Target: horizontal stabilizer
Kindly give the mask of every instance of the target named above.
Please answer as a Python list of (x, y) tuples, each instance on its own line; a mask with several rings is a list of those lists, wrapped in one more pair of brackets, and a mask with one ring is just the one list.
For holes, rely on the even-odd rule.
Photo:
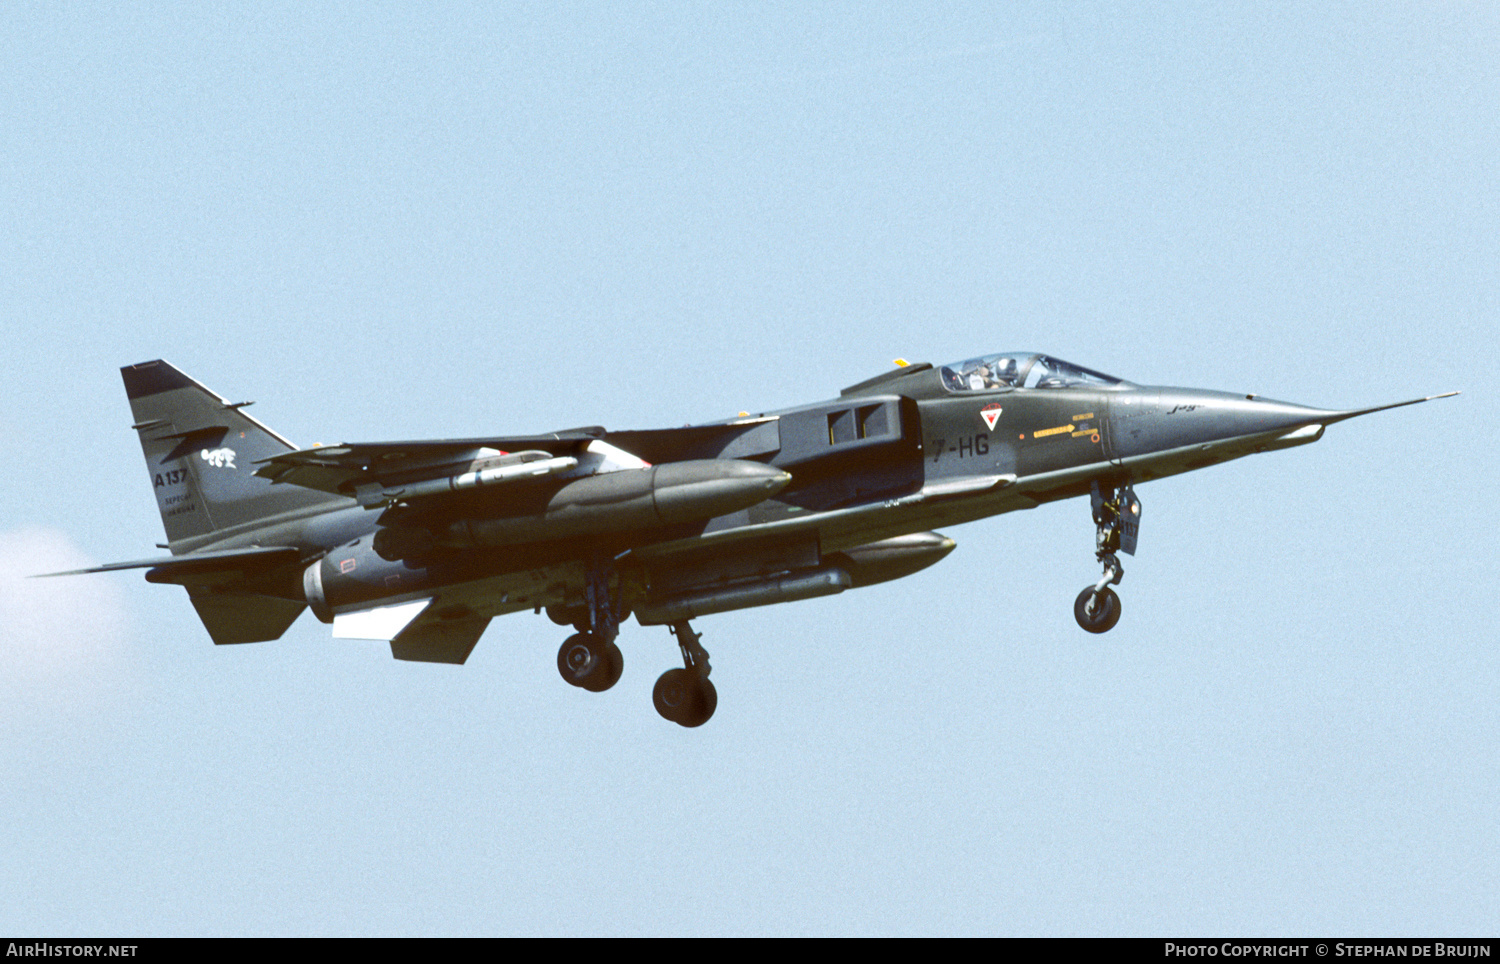
[(112, 563), (97, 567), (37, 575), (31, 578), (41, 578), (145, 568), (153, 570), (147, 577), (149, 582), (174, 583), (191, 581), (188, 577), (217, 573), (225, 574), (262, 572), (300, 561), (300, 550), (294, 547), (250, 547), (237, 549), (200, 552), (183, 555)]

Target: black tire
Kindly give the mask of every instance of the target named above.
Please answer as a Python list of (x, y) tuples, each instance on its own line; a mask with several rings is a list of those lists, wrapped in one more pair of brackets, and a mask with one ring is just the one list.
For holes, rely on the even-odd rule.
[(602, 665), (589, 680), (582, 684), (584, 688), (592, 692), (602, 692), (608, 690), (618, 682), (622, 675), (624, 662), (622, 652), (616, 644), (611, 643), (604, 649)]
[(716, 688), (710, 680), (699, 677), (695, 702), (691, 713), (678, 721), (684, 727), (691, 728), (700, 726), (707, 722), (713, 715), (717, 706), (717, 697)]
[(580, 621), (587, 619), (587, 611), (577, 607), (559, 606), (547, 606), (545, 612), (548, 618), (558, 626), (577, 626)]
[(606, 689), (615, 682), (610, 677), (610, 658), (608, 651), (612, 646), (607, 645), (590, 633), (578, 633), (568, 638), (559, 649), (557, 662), (560, 675), (568, 684), (596, 691)]
[(663, 673), (654, 684), (652, 697), (655, 709), (665, 719), (676, 723), (683, 708), (688, 702), (688, 692), (687, 671), (683, 669), (672, 669)]
[[(1080, 593), (1075, 601), (1074, 612), (1075, 618), (1081, 628), (1092, 633), (1101, 634), (1110, 630), (1119, 622), (1122, 609), (1119, 597), (1111, 588), (1107, 587), (1097, 594), (1099, 599), (1095, 600), (1095, 587), (1089, 586)], [(1092, 613), (1089, 607), (1093, 601)]]
[(712, 683), (695, 672), (680, 668), (669, 670), (661, 675), (653, 688), (653, 702), (657, 711), (663, 718), (687, 728), (701, 726), (711, 718), (717, 706), (716, 689)]

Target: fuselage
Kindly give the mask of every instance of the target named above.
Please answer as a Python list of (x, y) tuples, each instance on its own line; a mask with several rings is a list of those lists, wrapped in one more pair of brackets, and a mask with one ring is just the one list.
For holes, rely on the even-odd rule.
[(600, 692), (619, 680), (625, 660), (615, 640), (624, 619), (671, 628), (684, 662), (658, 678), (652, 700), (662, 717), (689, 728), (707, 721), (717, 703), (707, 652), (689, 621), (709, 614), (829, 595), (910, 575), (943, 559), (956, 544), (935, 529), (1071, 497), (1088, 496), (1101, 575), (1074, 600), (1074, 617), (1085, 632), (1107, 633), (1120, 619), (1121, 559), (1137, 547), (1142, 506), (1134, 485), (1247, 455), (1315, 441), (1330, 423), (1426, 398), (1342, 413), (1216, 391), (1141, 386), (1036, 352), (990, 354), (945, 366), (905, 365), (818, 403), (681, 428), (613, 432), (594, 426), (537, 435), (361, 443), (299, 449), (226, 399), (160, 359), (120, 369), (171, 554), (60, 574), (144, 568), (148, 581), (182, 586), (215, 644), (276, 640), (309, 608), (339, 638), (385, 640), (397, 660), (463, 664), (494, 617), (530, 608), (576, 630), (558, 649), (558, 672), (572, 686)]
[[(429, 596), (439, 589), (471, 610), (497, 615), (532, 607), (578, 605), (590, 560), (612, 559), (628, 604), (646, 612), (663, 611), (704, 588), (757, 584), (791, 573), (822, 580), (809, 593), (821, 594), (894, 577), (939, 560), (954, 544), (929, 530), (1110, 488), (1142, 482), (1259, 452), (1314, 441), (1335, 412), (1216, 391), (1140, 386), (1041, 354), (996, 354), (945, 366), (909, 366), (851, 387), (836, 399), (714, 423), (710, 448), (683, 448), (680, 431), (602, 433), (600, 444), (676, 468), (724, 460), (776, 483), (732, 511), (627, 525), (625, 502), (590, 504), (584, 522), (576, 512), (548, 515), (543, 502), (554, 489), (509, 488), (494, 500), (471, 499), (467, 510), (412, 524), (400, 504), (374, 511), (351, 497), (218, 532), (190, 550), (214, 550), (255, 545), (296, 546), (309, 561), (300, 586), (286, 588), (327, 621), (338, 611)], [(570, 483), (631, 492), (639, 517), (642, 483), (619, 473)], [(821, 575), (836, 569), (847, 577), (830, 583)]]

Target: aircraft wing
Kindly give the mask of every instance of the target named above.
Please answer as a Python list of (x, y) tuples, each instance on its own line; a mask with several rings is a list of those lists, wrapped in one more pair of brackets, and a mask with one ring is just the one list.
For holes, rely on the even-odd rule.
[(607, 433), (606, 441), (653, 463), (700, 459), (750, 459), (773, 454), (781, 447), (779, 418), (775, 416), (741, 417), (733, 421), (653, 430), (616, 431)]
[(781, 446), (776, 417), (755, 417), (725, 423), (646, 431), (606, 432), (602, 427), (589, 427), (542, 435), (452, 440), (343, 444), (288, 452), (257, 462), (256, 475), (278, 483), (289, 484), (353, 498), (369, 508), (503, 482), (567, 473), (574, 475), (695, 459), (745, 459), (772, 454)]
[(405, 493), (402, 487), (425, 481), (446, 479), (463, 472), (464, 467), (484, 457), (518, 455), (516, 462), (538, 461), (551, 457), (565, 457), (604, 435), (604, 430), (598, 426), (543, 435), (471, 439), (343, 444), (292, 451), (259, 461), (255, 475), (279, 484), (289, 484), (359, 499), (370, 506), (407, 494), (431, 494), (425, 492)]

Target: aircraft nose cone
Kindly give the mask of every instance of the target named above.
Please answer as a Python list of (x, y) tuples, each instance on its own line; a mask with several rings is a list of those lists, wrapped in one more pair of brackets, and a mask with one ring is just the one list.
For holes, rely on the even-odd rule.
[[(1163, 405), (1163, 414), (1170, 419), (1175, 414), (1187, 414), (1196, 434), (1203, 434), (1210, 438), (1219, 439), (1288, 430), (1314, 423), (1321, 417), (1331, 416), (1335, 413), (1296, 404), (1254, 397), (1214, 392), (1185, 393), (1170, 406)], [(1169, 400), (1164, 394), (1164, 402)]]
[(1260, 397), (1212, 391), (1165, 388), (1140, 392), (1141, 397), (1126, 399), (1114, 406), (1112, 441), (1116, 459), (1192, 447), (1215, 446), (1241, 439), (1252, 447), (1281, 447), (1280, 440), (1285, 436), (1307, 429), (1287, 444), (1316, 440), (1324, 423), (1340, 413)]

